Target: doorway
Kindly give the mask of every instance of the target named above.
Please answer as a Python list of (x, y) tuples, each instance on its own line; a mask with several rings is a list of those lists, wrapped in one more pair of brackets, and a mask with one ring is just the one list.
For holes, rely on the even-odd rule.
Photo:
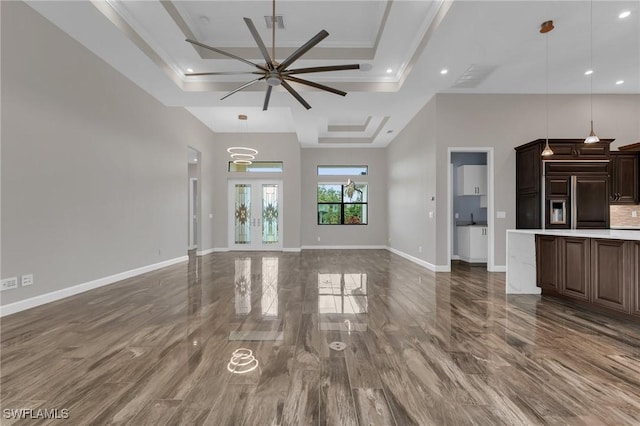
[(448, 159), (449, 171), (447, 192), (448, 196), (447, 211), (447, 263), (451, 268), (451, 262), (458, 259), (473, 264), (485, 264), (488, 271), (495, 271), (494, 256), (494, 196), (493, 192), (494, 182), (493, 148), (449, 147), (448, 152)]
[(193, 250), (198, 248), (199, 240), (199, 217), (200, 195), (199, 187), (200, 165), (200, 153), (192, 148), (188, 147), (188, 222), (187, 226), (188, 236), (188, 250)]
[(228, 216), (228, 245), (230, 250), (282, 250), (283, 244), (282, 238), (283, 234), (282, 221), (282, 181), (276, 180), (230, 180), (228, 188), (229, 205)]

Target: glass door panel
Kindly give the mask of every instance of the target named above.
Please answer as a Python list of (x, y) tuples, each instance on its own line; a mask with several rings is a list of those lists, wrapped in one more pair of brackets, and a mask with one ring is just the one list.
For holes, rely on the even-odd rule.
[(229, 181), (229, 248), (237, 250), (282, 250), (282, 183), (278, 181), (255, 181), (251, 180), (239, 181)]

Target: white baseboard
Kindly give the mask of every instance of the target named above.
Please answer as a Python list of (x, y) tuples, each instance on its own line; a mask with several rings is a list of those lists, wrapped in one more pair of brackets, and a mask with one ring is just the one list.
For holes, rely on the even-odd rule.
[(5, 305), (0, 306), (0, 317), (12, 314), (62, 299), (114, 283), (119, 281), (186, 261), (189, 259), (187, 255), (176, 258), (134, 269), (98, 279), (48, 293)]
[(332, 250), (365, 249), (374, 249), (383, 250), (388, 248), (383, 245), (310, 245), (304, 246), (304, 245), (300, 247), (303, 250)]
[(282, 251), (285, 252), (292, 252), (297, 253), (301, 252), (301, 248), (297, 247), (299, 248), (292, 247), (294, 248), (283, 248)]
[(493, 267), (489, 268), (488, 269), (489, 272), (506, 272), (506, 265), (494, 265)]
[(198, 256), (202, 256), (210, 254), (214, 252), (215, 250), (214, 248), (210, 248), (210, 249), (203, 250), (201, 251), (197, 251), (196, 254)]
[(228, 247), (214, 247), (212, 250), (212, 252), (229, 252), (229, 251)]
[(386, 249), (393, 253), (428, 269), (435, 272), (450, 272), (450, 267), (446, 265), (435, 265), (423, 260), (408, 254), (397, 249), (390, 247), (386, 247)]
[(451, 260), (460, 260), (460, 256), (458, 255), (453, 255), (452, 253), (451, 258)]

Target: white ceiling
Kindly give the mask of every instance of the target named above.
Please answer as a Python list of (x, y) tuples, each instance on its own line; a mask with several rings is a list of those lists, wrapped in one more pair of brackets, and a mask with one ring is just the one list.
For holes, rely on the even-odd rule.
[[(278, 0), (276, 14), (284, 17), (285, 29), (276, 31), (276, 57), (280, 61), (324, 28), (331, 35), (294, 63), (296, 67), (357, 63), (366, 65), (367, 70), (306, 74), (304, 78), (349, 92), (344, 97), (292, 84), (313, 108), (307, 111), (286, 91), (275, 87), (268, 112), (262, 111), (266, 83), (260, 82), (221, 101), (220, 97), (255, 77), (251, 75), (185, 77), (188, 67), (196, 72), (253, 71), (250, 65), (198, 49), (183, 40), (189, 37), (257, 63), (264, 62), (242, 17), (251, 18), (271, 53), (271, 31), (266, 28), (264, 16), (272, 14), (270, 0), (244, 1), (135, 1), (29, 1), (31, 6), (164, 104), (184, 107), (215, 132), (296, 132), (302, 146), (378, 147), (387, 145), (435, 93), (547, 93), (545, 59), (548, 36), (549, 93), (579, 93), (640, 94), (640, 1), (545, 1), (341, 0)], [(546, 36), (538, 33), (541, 22), (552, 19), (557, 28)], [(466, 80), (466, 87), (457, 87), (461, 77), (484, 72), (480, 80)], [(626, 9), (632, 14), (623, 20), (617, 16)], [(238, 114), (249, 115), (245, 124), (237, 119)], [(583, 74), (593, 64), (592, 78)]]

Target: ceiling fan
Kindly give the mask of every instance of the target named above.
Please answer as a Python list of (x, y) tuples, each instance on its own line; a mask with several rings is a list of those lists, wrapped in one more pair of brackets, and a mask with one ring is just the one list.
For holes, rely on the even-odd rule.
[(251, 18), (243, 18), (265, 61), (265, 65), (255, 63), (230, 53), (202, 43), (192, 39), (185, 39), (190, 43), (240, 61), (257, 68), (257, 71), (241, 72), (219, 72), (187, 73), (186, 76), (253, 74), (261, 76), (246, 83), (223, 96), (222, 100), (262, 80), (266, 81), (267, 87), (262, 111), (267, 111), (273, 87), (281, 85), (308, 110), (312, 108), (288, 82), (294, 82), (344, 96), (346, 92), (324, 85), (296, 77), (295, 75), (299, 74), (360, 69), (360, 64), (337, 65), (301, 68), (289, 68), (295, 61), (329, 35), (328, 31), (322, 30), (279, 64), (275, 59), (275, 0), (273, 0), (272, 15), (272, 50), (270, 55)]

